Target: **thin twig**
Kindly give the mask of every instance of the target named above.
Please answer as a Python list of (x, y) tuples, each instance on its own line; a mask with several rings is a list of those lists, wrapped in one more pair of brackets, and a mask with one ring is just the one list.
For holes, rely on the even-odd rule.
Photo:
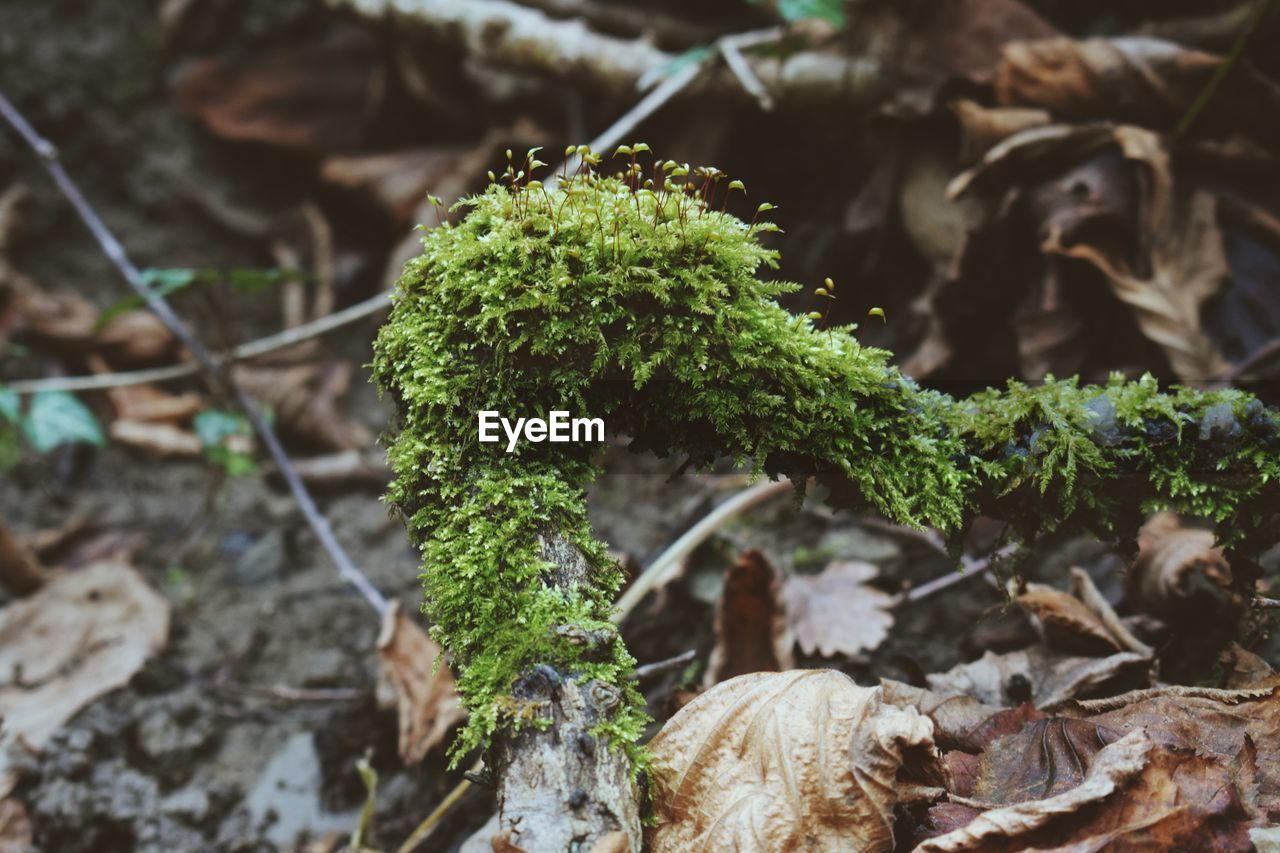
[(632, 680), (638, 681), (644, 681), (672, 670), (681, 668), (693, 661), (696, 656), (696, 649), (690, 649), (676, 656), (663, 660), (639, 666), (635, 670), (631, 675)]
[(783, 480), (774, 482), (764, 482), (737, 494), (722, 503), (693, 526), (655, 559), (631, 584), (617, 602), (614, 621), (620, 621), (652, 590), (670, 580), (679, 569), (684, 559), (728, 521), (750, 508), (775, 496), (793, 491), (791, 481)]
[(740, 50), (738, 41), (726, 37), (719, 42), (720, 51), (728, 67), (745, 90), (756, 99), (762, 110), (767, 112), (772, 110), (774, 105), (772, 98), (763, 84), (747, 62)]
[[(213, 356), (214, 363), (220, 370), (228, 364), (257, 357), (324, 334), (390, 307), (391, 291), (383, 291), (367, 299), (313, 321), (238, 346), (224, 354)], [(16, 381), (6, 384), (6, 389), (22, 394), (50, 391), (88, 391), (169, 381), (197, 374), (206, 369), (199, 361), (193, 360), (177, 364), (148, 369), (86, 376), (60, 377)]]
[[(444, 799), (397, 849), (397, 853), (412, 853), (432, 832), (448, 812), (461, 798), (473, 784), (470, 780), (464, 779)], [(471, 772), (477, 772), (482, 766), (482, 762), (477, 762)]]
[(1278, 0), (1258, 0), (1253, 13), (1238, 36), (1226, 58), (1219, 64), (1211, 78), (1198, 95), (1179, 122), (1175, 131), (1175, 136), (1183, 136), (1190, 128), (1217, 92), (1231, 71), (1243, 57), (1245, 49), (1262, 22), (1275, 7)]
[(961, 567), (909, 590), (906, 595), (906, 601), (914, 603), (963, 581), (982, 576), (989, 572), (999, 560), (1015, 552), (1018, 547), (1018, 543), (1011, 543), (982, 558), (976, 558), (966, 555), (961, 558)]
[(40, 158), (59, 189), (72, 205), (107, 257), (128, 283), (188, 351), (213, 382), (222, 379), (235, 403), (243, 412), (275, 463), (305, 517), (342, 578), (354, 587), (381, 616), (387, 609), (387, 600), (355, 565), (337, 540), (326, 518), (322, 515), (274, 432), (253, 400), (229, 378), (223, 376), (218, 363), (201, 342), (177, 316), (164, 298), (150, 289), (122, 246), (87, 200), (59, 162), (57, 149), (37, 132), (10, 101), (0, 92), (0, 113)]

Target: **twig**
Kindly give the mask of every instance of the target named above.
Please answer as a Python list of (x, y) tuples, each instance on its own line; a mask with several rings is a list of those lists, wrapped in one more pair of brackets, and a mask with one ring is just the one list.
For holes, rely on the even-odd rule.
[(639, 666), (635, 670), (632, 674), (632, 679), (636, 681), (644, 681), (672, 670), (681, 668), (691, 662), (696, 656), (696, 649), (690, 649), (676, 656), (663, 660)]
[(720, 51), (728, 67), (746, 91), (754, 96), (763, 111), (772, 111), (774, 104), (772, 98), (763, 84), (753, 71), (742, 54), (736, 41), (726, 37), (719, 42)]
[(221, 377), (219, 364), (175, 313), (164, 298), (151, 290), (120, 244), (59, 162), (57, 150), (52, 143), (40, 136), (10, 101), (0, 92), (0, 113), (42, 160), (52, 178), (96, 240), (104, 253), (135, 292), (139, 294), (214, 382), (222, 378), (236, 405), (241, 409), (272, 458), (308, 522), (342, 578), (354, 587), (380, 615), (387, 609), (387, 600), (355, 565), (337, 540), (326, 518), (322, 515), (271, 427), (248, 395), (227, 377)]
[(946, 574), (911, 589), (907, 592), (905, 600), (912, 603), (917, 602), (938, 592), (965, 580), (982, 576), (989, 572), (999, 560), (1015, 552), (1018, 547), (1017, 543), (1011, 543), (982, 558), (962, 557), (960, 569)]
[[(412, 853), (430, 834), (436, 827), (447, 813), (461, 798), (470, 788), (473, 784), (470, 780), (464, 779), (444, 799), (397, 849), (397, 853)], [(478, 772), (482, 767), (482, 762), (477, 762), (471, 772)]]
[(792, 484), (786, 480), (772, 482), (764, 482), (737, 494), (719, 505), (680, 537), (654, 560), (632, 583), (618, 601), (613, 621), (620, 621), (653, 589), (670, 580), (688, 555), (733, 517), (766, 500), (792, 490)]
[(1259, 609), (1280, 609), (1280, 600), (1263, 597), (1256, 597), (1252, 600), (1252, 604)]
[[(390, 307), (390, 291), (383, 291), (365, 300), (313, 321), (238, 346), (223, 355), (213, 356), (213, 362), (219, 370), (228, 364), (257, 357), (324, 334)], [(206, 369), (197, 359), (173, 365), (149, 369), (85, 376), (61, 377), (17, 381), (5, 384), (7, 389), (22, 394), (35, 393), (43, 391), (88, 391), (169, 381), (197, 374)]]
[(1180, 120), (1174, 135), (1180, 137), (1186, 133), (1217, 92), (1231, 71), (1243, 57), (1245, 49), (1262, 22), (1277, 4), (1277, 0), (1258, 0), (1254, 11), (1239, 34), (1226, 58), (1221, 62), (1208, 82)]
[(1280, 353), (1280, 338), (1268, 342), (1248, 357), (1225, 372), (1208, 387), (1212, 389), (1227, 387), (1237, 380), (1245, 377), (1248, 372), (1265, 366)]

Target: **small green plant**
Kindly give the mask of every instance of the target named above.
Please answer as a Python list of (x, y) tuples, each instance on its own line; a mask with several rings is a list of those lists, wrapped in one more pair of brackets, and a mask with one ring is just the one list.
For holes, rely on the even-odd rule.
[[(962, 401), (922, 388), (891, 365), (889, 352), (859, 344), (851, 327), (828, 327), (826, 314), (794, 317), (774, 300), (799, 286), (757, 277), (778, 260), (757, 238), (777, 227), (756, 217), (747, 223), (726, 212), (729, 193), (746, 191), (716, 169), (642, 158), (647, 145), (620, 147), (618, 174), (597, 172), (605, 158), (578, 147), (582, 165), (549, 190), (537, 177), (536, 151), (508, 165), (485, 192), (459, 203), (463, 219), (425, 232), (423, 254), (405, 267), (391, 316), (375, 341), (374, 376), (399, 410), (388, 453), (396, 475), (387, 499), (401, 509), (423, 554), (426, 606), (436, 638), (451, 652), (471, 719), (452, 749), (456, 757), (520, 722), (503, 711), (519, 678), (541, 664), (614, 686), (623, 699), (599, 730), (632, 751), (645, 721), (640, 697), (627, 677), (634, 663), (616, 633), (605, 648), (584, 649), (573, 637), (610, 630), (611, 606), (623, 578), (588, 525), (584, 488), (599, 472), (599, 445), (524, 443), (510, 451), (477, 441), (477, 412), (539, 413), (557, 409), (604, 420), (610, 432), (630, 436), (634, 447), (687, 458), (696, 467), (727, 456), (763, 475), (791, 477), (801, 486), (815, 476), (838, 505), (872, 508), (899, 522), (957, 533), (978, 513), (1008, 518), (1025, 532), (1075, 522), (1104, 532), (1131, 523), (1141, 508), (1176, 507), (1231, 524), (1223, 532), (1246, 531), (1266, 514), (1280, 475), (1276, 416), (1237, 391), (1161, 393), (1152, 379), (1089, 388), (1066, 380), (990, 391)], [(542, 544), (553, 535), (572, 543), (592, 567), (590, 579), (568, 590), (551, 584)], [(830, 303), (835, 287), (829, 280), (816, 295)]]
[(33, 450), (43, 453), (65, 444), (84, 443), (100, 446), (106, 441), (93, 413), (73, 395), (64, 391), (42, 391), (32, 395), (24, 412), (20, 395), (0, 385), (0, 470), (11, 467), (20, 457), (20, 435)]
[(222, 468), (233, 477), (255, 473), (259, 468), (252, 454), (243, 447), (252, 440), (253, 432), (246, 418), (240, 414), (217, 410), (204, 410), (194, 417), (194, 428), (208, 461), (212, 464)]

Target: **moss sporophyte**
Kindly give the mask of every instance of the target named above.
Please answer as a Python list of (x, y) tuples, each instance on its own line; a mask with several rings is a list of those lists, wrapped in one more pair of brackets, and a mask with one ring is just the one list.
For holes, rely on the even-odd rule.
[[(537, 714), (513, 713), (512, 685), (538, 665), (614, 686), (623, 698), (598, 732), (633, 751), (647, 718), (629, 675), (635, 663), (615, 631), (603, 649), (573, 642), (575, 631), (606, 632), (622, 575), (588, 525), (584, 488), (598, 475), (600, 442), (484, 442), (477, 433), (478, 412), (572, 412), (575, 418), (597, 419), (644, 450), (687, 456), (696, 467), (725, 456), (768, 476), (815, 477), (838, 505), (871, 508), (898, 522), (957, 532), (978, 513), (1007, 519), (1025, 533), (1067, 524), (1132, 535), (1143, 511), (1168, 507), (1215, 520), (1225, 538), (1245, 538), (1276, 514), (1280, 443), (1277, 416), (1242, 391), (1161, 391), (1150, 377), (1089, 387), (1064, 379), (1032, 387), (1016, 383), (960, 400), (920, 387), (890, 364), (890, 352), (858, 344), (851, 327), (826, 327), (826, 313), (792, 316), (774, 298), (799, 286), (756, 276), (778, 258), (757, 239), (775, 225), (726, 213), (727, 194), (746, 191), (717, 170), (637, 158), (648, 146), (628, 146), (619, 175), (596, 171), (601, 158), (580, 148), (582, 166), (550, 188), (532, 176), (541, 167), (533, 153), (457, 206), (465, 216), (424, 232), (423, 253), (404, 267), (392, 313), (375, 342), (374, 378), (395, 402), (399, 417), (388, 451), (396, 475), (387, 498), (403, 512), (424, 559), (425, 608), (435, 637), (449, 650), (471, 718), (452, 748), (455, 759), (502, 728), (537, 723)], [(552, 584), (541, 544), (552, 532), (577, 547), (593, 568), (590, 582), (566, 588)]]

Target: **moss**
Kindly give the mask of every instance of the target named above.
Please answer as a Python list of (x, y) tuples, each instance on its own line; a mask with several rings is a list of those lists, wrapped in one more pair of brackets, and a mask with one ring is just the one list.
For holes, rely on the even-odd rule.
[[(890, 353), (859, 344), (849, 328), (822, 329), (781, 309), (774, 298), (799, 286), (759, 279), (778, 259), (757, 240), (772, 224), (748, 224), (717, 209), (731, 186), (713, 169), (695, 177), (669, 161), (644, 182), (636, 166), (613, 178), (586, 169), (550, 191), (513, 168), (480, 195), (461, 201), (462, 221), (425, 232), (423, 254), (406, 265), (390, 318), (375, 343), (374, 379), (394, 398), (400, 418), (388, 452), (396, 475), (387, 497), (404, 512), (424, 559), (425, 606), (436, 637), (452, 654), (471, 719), (453, 749), (454, 759), (504, 727), (530, 723), (526, 715), (511, 713), (510, 693), (523, 675), (539, 664), (616, 686), (624, 700), (598, 730), (630, 748), (646, 723), (641, 698), (626, 677), (635, 664), (619, 639), (588, 654), (559, 627), (607, 627), (622, 577), (589, 527), (583, 489), (598, 473), (598, 447), (574, 444), (481, 444), (476, 436), (479, 410), (526, 417), (566, 408), (576, 417), (601, 417), (611, 433), (628, 435), (642, 449), (685, 455), (697, 466), (725, 455), (772, 476), (820, 477), (843, 504), (868, 506), (900, 522), (957, 531), (974, 513), (1001, 514), (1027, 527), (1071, 520), (1103, 529), (1142, 507), (1177, 506), (1221, 521), (1263, 492), (1280, 472), (1273, 448), (1275, 420), (1240, 393), (1160, 392), (1152, 379), (1085, 388), (1070, 380), (988, 391), (961, 402), (918, 387), (889, 363)], [(578, 548), (591, 566), (592, 581), (566, 590), (550, 584), (539, 538), (555, 531)], [(1237, 462), (1251, 467), (1247, 482), (1223, 482), (1209, 450), (1219, 432)], [(1237, 434), (1202, 423), (1226, 412), (1258, 424)]]

